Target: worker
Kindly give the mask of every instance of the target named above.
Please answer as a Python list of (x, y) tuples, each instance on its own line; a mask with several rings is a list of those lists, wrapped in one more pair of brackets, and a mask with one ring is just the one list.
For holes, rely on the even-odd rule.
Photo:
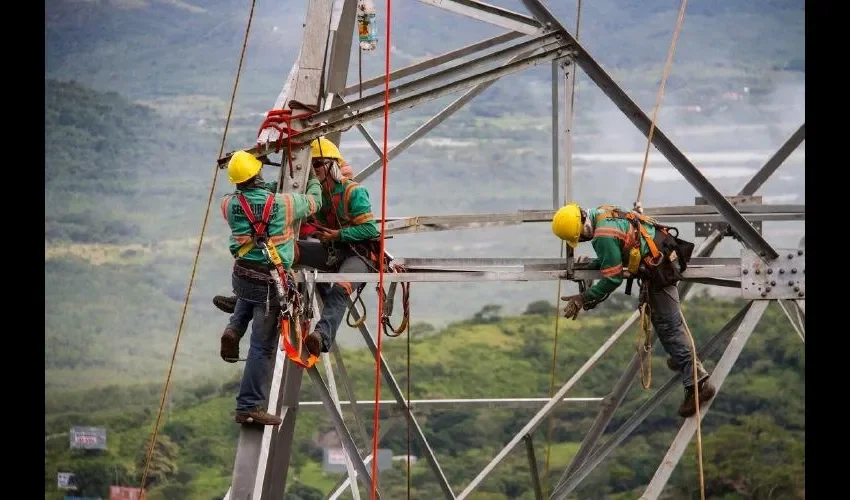
[[(303, 232), (295, 247), (295, 264), (327, 272), (354, 273), (377, 272), (380, 249), (378, 238), (380, 234), (372, 213), (368, 191), (351, 179), (351, 169), (345, 161), (336, 145), (324, 137), (311, 141), (312, 171), (322, 186), (322, 202), (321, 209), (312, 220), (304, 221), (311, 226), (308, 231)], [(348, 304), (348, 297), (365, 283), (338, 282), (333, 284), (317, 283), (317, 289), (321, 295), (324, 305), (321, 317), (314, 330), (305, 340), (305, 345), (310, 353), (318, 356), (322, 352), (329, 352)], [(235, 302), (235, 297), (216, 296), (212, 302), (224, 312), (232, 312)]]
[(624, 278), (638, 279), (640, 284), (640, 305), (648, 305), (651, 322), (664, 349), (672, 359), (668, 361), (668, 366), (680, 372), (685, 390), (685, 397), (678, 409), (679, 416), (688, 418), (696, 412), (692, 361), (696, 363), (699, 405), (714, 397), (716, 390), (701, 362), (693, 359), (691, 345), (684, 328), (677, 283), (693, 249), (693, 244), (675, 237), (668, 228), (642, 215), (642, 211), (630, 211), (608, 205), (587, 210), (572, 202), (558, 210), (552, 220), (552, 231), (574, 250), (579, 242), (590, 241), (597, 257), (592, 259), (585, 256), (577, 258), (575, 262), (585, 262), (588, 268), (601, 270), (603, 277), (582, 293), (560, 298), (567, 302), (564, 312), (566, 317), (575, 319), (580, 310), (590, 308), (603, 301), (622, 284)]
[[(345, 162), (337, 146), (327, 138), (321, 137), (311, 142), (312, 169), (322, 187), (322, 208), (316, 215), (314, 224), (316, 229), (311, 235), (311, 239), (298, 240), (295, 250), (295, 265), (304, 266), (328, 272), (351, 273), (377, 272), (380, 249), (378, 238), (380, 234), (372, 213), (368, 190), (343, 175)], [(323, 301), (322, 314), (313, 331), (305, 340), (305, 345), (310, 353), (316, 355), (330, 350), (347, 307), (350, 295), (365, 284), (342, 281), (331, 284), (325, 283), (316, 284)]]
[[(233, 314), (237, 299), (235, 296), (228, 296), (216, 295), (213, 299), (214, 305), (221, 310), (229, 314)], [(299, 239), (312, 238), (317, 229), (314, 222), (311, 218), (306, 220), (302, 221), (299, 232)], [(351, 179), (353, 176), (353, 168), (345, 162), (341, 160), (341, 173), (344, 179)], [(271, 192), (277, 192), (277, 183), (274, 181), (268, 183), (266, 186)]]
[(291, 268), (294, 258), (294, 226), (300, 221), (314, 215), (322, 205), (321, 188), (319, 182), (312, 173), (307, 183), (306, 194), (290, 193), (280, 194), (271, 189), (274, 185), (263, 181), (261, 174), (262, 162), (249, 153), (239, 150), (231, 158), (228, 164), (229, 181), (236, 185), (236, 191), (224, 196), (221, 203), (222, 214), (230, 228), (229, 249), (235, 259), (232, 274), (232, 284), (236, 299), (232, 316), (221, 337), (221, 356), (225, 361), (234, 362), (239, 358), (239, 342), (252, 322), (252, 331), (246, 363), (236, 401), (235, 422), (265, 425), (279, 425), (282, 419), (266, 411), (269, 374), (279, 335), (277, 329), (280, 313), (280, 301), (270, 272), (278, 272), (258, 244), (261, 240), (276, 251), (286, 272)]
[[(299, 234), (299, 239), (312, 238), (317, 229), (317, 227), (314, 220), (310, 219), (301, 223)], [(352, 167), (342, 160), (340, 160), (340, 171), (344, 179), (351, 179), (353, 176), (353, 171)]]

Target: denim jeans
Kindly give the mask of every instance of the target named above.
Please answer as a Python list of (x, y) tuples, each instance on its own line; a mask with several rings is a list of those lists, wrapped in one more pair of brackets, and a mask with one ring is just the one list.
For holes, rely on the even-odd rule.
[(248, 353), (239, 391), (236, 400), (236, 410), (240, 411), (266, 407), (270, 382), (270, 377), (279, 336), (278, 326), (280, 309), (276, 291), (273, 284), (258, 283), (232, 275), (232, 286), (237, 298), (235, 309), (228, 326), (242, 335), (246, 332), (249, 322), (253, 324)]
[[(314, 329), (322, 336), (322, 351), (328, 353), (335, 339), (340, 325), (348, 306), (348, 296), (364, 283), (337, 282), (332, 284), (324, 283), (317, 283), (316, 287), (323, 301), (323, 307), (321, 317)], [(358, 255), (344, 244), (338, 245), (337, 254), (337, 261), (329, 264), (327, 247), (318, 241), (302, 240), (297, 242), (297, 265), (304, 266), (327, 272), (352, 273), (366, 273), (373, 272), (373, 268)]]
[[(660, 342), (667, 353), (680, 368), (683, 385), (687, 388), (693, 386), (693, 373), (691, 344), (684, 327), (681, 313), (678, 289), (674, 284), (658, 289), (650, 286), (647, 292), (652, 324)], [(697, 378), (700, 383), (709, 376), (701, 362), (697, 359)]]

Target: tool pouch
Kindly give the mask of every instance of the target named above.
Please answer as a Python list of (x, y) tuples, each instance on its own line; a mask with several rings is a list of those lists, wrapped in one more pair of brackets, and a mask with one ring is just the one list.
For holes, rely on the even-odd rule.
[[(654, 240), (657, 247), (662, 256), (659, 263), (654, 266), (647, 266), (646, 274), (651, 286), (655, 289), (660, 289), (677, 283), (681, 280), (689, 262), (694, 248), (694, 243), (678, 238), (678, 230), (674, 228), (657, 228)], [(675, 236), (671, 231), (675, 231)]]

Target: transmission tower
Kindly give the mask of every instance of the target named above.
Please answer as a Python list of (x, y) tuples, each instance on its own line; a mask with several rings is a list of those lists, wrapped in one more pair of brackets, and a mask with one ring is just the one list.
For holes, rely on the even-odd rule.
[[(462, 229), (492, 224), (548, 223), (558, 207), (559, 140), (564, 132), (568, 187), (570, 183), (572, 97), (569, 93), (562, 111), (558, 97), (560, 82), (571, 93), (578, 68), (611, 100), (646, 138), (653, 127), (651, 143), (700, 195), (693, 206), (646, 207), (644, 213), (662, 222), (693, 222), (701, 240), (679, 286), (683, 298), (695, 283), (739, 289), (747, 304), (696, 353), (702, 360), (723, 349), (710, 378), (721, 398), (725, 379), (770, 302), (777, 301), (804, 343), (805, 291), (805, 253), (801, 242), (800, 248), (774, 248), (761, 234), (761, 221), (805, 220), (805, 205), (765, 205), (755, 193), (805, 139), (805, 124), (801, 125), (736, 195), (723, 195), (612, 78), (540, 0), (521, 0), (528, 13), (520, 13), (474, 0), (416, 0), (423, 3), (503, 28), (505, 33), (390, 72), (390, 81), (417, 77), (390, 88), (389, 113), (411, 108), (447, 95), (462, 92), (460, 96), (387, 152), (388, 160), (396, 157), (500, 78), (539, 65), (552, 65), (553, 209), (505, 213), (425, 216), (386, 219), (386, 235)], [(260, 158), (281, 152), (280, 191), (304, 192), (310, 170), (310, 141), (323, 135), (339, 145), (341, 133), (356, 126), (380, 157), (354, 177), (359, 183), (380, 169), (382, 151), (362, 123), (384, 117), (384, 91), (353, 98), (359, 92), (382, 86), (385, 74), (346, 88), (357, 13), (356, 0), (308, 0), (300, 53), (272, 109), (291, 112), (285, 133), (270, 127), (262, 131), (256, 144), (243, 148)], [(381, 372), (393, 399), (380, 404), (399, 410), (407, 421), (446, 499), (466, 499), (521, 443), (527, 449), (537, 498), (542, 498), (531, 435), (558, 406), (571, 400), (566, 395), (640, 316), (636, 310), (550, 398), (407, 401), (386, 361), (380, 358)], [(359, 450), (343, 418), (343, 407), (354, 415), (362, 442), (369, 442), (359, 412), (374, 402), (357, 401), (337, 345), (332, 350), (348, 401), (339, 401), (328, 354), (322, 356), (324, 379), (316, 367), (305, 370), (277, 352), (268, 408), (284, 420), (280, 427), (241, 426), (228, 499), (283, 499), (299, 409), (324, 406), (345, 448), (349, 473), (371, 490), (370, 450)], [(518, 407), (538, 408), (525, 425), (466, 486), (450, 485), (411, 408), (448, 407), (481, 408)], [(571, 252), (565, 259), (523, 258), (396, 258), (409, 272), (386, 274), (387, 283), (591, 280), (601, 278), (601, 273), (574, 265)], [(636, 354), (607, 396), (585, 399), (601, 406), (578, 451), (552, 491), (551, 498), (564, 498), (618, 446), (680, 382), (675, 374), (600, 445), (600, 441), (641, 367)], [(657, 499), (697, 429), (697, 415), (684, 421), (641, 498)], [(379, 274), (301, 273), (301, 280), (307, 287), (340, 281), (376, 283)], [(741, 242), (740, 258), (710, 257), (723, 238), (730, 236)], [(299, 393), (305, 371), (319, 394), (321, 402), (299, 403)], [(378, 355), (375, 338), (364, 321), (358, 328), (374, 357)], [(353, 482), (348, 476), (328, 495), (335, 498)], [(714, 398), (701, 406), (700, 419), (710, 410)], [(219, 167), (225, 167), (232, 153), (218, 159)], [(389, 420), (380, 427), (384, 435), (395, 421)], [(474, 55), (470, 60), (454, 65), (450, 63)], [(420, 77), (427, 70), (445, 67)], [(567, 123), (558, 127), (559, 116)]]

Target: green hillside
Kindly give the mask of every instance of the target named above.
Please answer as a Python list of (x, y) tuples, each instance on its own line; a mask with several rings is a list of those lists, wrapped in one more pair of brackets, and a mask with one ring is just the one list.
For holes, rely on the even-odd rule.
[[(209, 118), (203, 110), (211, 104), (218, 107), (213, 119), (221, 120), (232, 87), (251, 2), (136, 0), (81, 2), (70, 0), (48, 0), (45, 5), (45, 71), (49, 78), (75, 79), (97, 89), (117, 91), (133, 99), (153, 100), (168, 106), (183, 105), (199, 118)], [(675, 81), (707, 80), (736, 87), (775, 71), (805, 71), (804, 4), (801, 0), (758, 0), (744, 3), (724, 0), (689, 5), (677, 48), (676, 63), (667, 91), (673, 96), (683, 87)], [(678, 13), (678, 3), (635, 0), (603, 0), (583, 3), (580, 37), (587, 49), (644, 105), (651, 107)], [(300, 47), (306, 0), (287, 0), (256, 3), (236, 108), (262, 112), (274, 101)], [(504, 32), (501, 28), (414, 0), (397, 0), (392, 11), (393, 69)], [(492, 109), (496, 104), (535, 106), (536, 99), (525, 87), (500, 82), (470, 106), (478, 110)], [(364, 79), (383, 73), (383, 45), (378, 51), (363, 53), (362, 64)], [(576, 2), (545, 2), (569, 29), (574, 31)], [(519, 0), (497, 0), (491, 3), (521, 13), (529, 12)], [(547, 65), (528, 72), (530, 79), (548, 83), (550, 70)], [(385, 40), (385, 6), (377, 1), (379, 40)], [(347, 83), (356, 83), (360, 63), (354, 48)]]
[[(789, 499), (804, 498), (805, 359), (804, 347), (777, 305), (770, 306), (715, 400), (702, 428), (707, 498), (760, 498)], [(554, 331), (552, 314), (500, 317), (497, 308), (430, 334), (415, 333), (410, 340), (410, 399), (497, 397), (546, 397), (550, 386)], [(166, 408), (150, 479), (151, 500), (166, 498), (204, 499), (221, 498), (229, 484), (238, 429), (231, 415), (238, 378), (175, 387), (171, 405)], [(160, 405), (158, 387), (122, 388), (118, 386), (86, 394), (47, 399), (47, 434), (66, 432), (71, 424), (107, 427), (109, 450), (97, 456), (71, 453), (65, 438), (46, 442), (45, 498), (62, 498), (55, 490), (56, 471), (77, 472), (84, 495), (101, 495), (116, 476), (123, 485), (138, 485), (142, 453)], [(454, 490), (461, 490), (532, 415), (534, 410), (453, 410), (417, 411), (418, 418)], [(682, 394), (678, 389), (583, 484), (576, 498), (634, 498), (650, 478), (681, 423), (675, 412)], [(340, 476), (321, 472), (319, 438), (334, 430), (323, 411), (302, 410), (298, 415), (288, 498), (320, 498)], [(631, 312), (614, 309), (611, 303), (575, 321), (562, 321), (558, 341), (557, 386), (565, 382)], [(551, 488), (576, 450), (599, 407), (578, 402), (555, 411), (547, 488)], [(636, 326), (577, 384), (567, 397), (606, 396), (634, 352)], [(533, 498), (525, 450), (517, 450), (470, 498), (482, 499)], [(736, 313), (742, 304), (696, 296), (684, 309), (698, 345), (702, 344)], [(637, 381), (608, 431), (613, 431), (670, 376), (660, 344), (653, 352), (651, 391), (644, 391)], [(366, 350), (345, 350), (346, 365), (360, 400), (373, 397), (374, 361)], [(699, 492), (694, 440), (672, 477), (667, 491), (679, 499)], [(406, 336), (384, 342), (384, 354), (404, 391), (407, 385)], [(413, 467), (411, 498), (436, 498), (440, 493), (422, 459)], [(404, 498), (407, 481), (402, 468), (381, 475), (381, 486), (389, 498)], [(406, 434), (402, 423), (381, 444), (397, 455), (407, 453)], [(538, 462), (543, 473), (548, 425), (542, 425), (534, 436)], [(317, 401), (309, 380), (303, 383), (301, 401)], [(720, 352), (705, 363), (712, 370)], [(414, 442), (411, 454), (422, 455)], [(381, 398), (390, 396), (384, 384)], [(548, 311), (538, 303), (532, 310)]]

